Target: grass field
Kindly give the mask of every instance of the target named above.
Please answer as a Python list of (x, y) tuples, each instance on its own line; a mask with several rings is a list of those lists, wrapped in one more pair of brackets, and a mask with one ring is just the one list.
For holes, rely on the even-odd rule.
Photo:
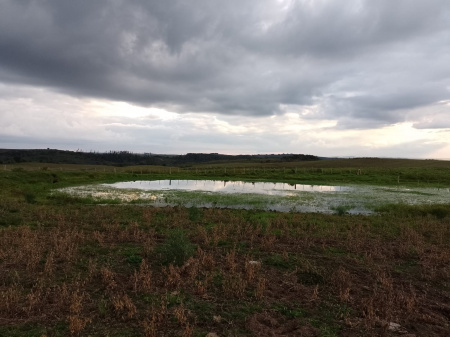
[(377, 216), (304, 213), (284, 213), (238, 210), (173, 207), (156, 208), (133, 205), (95, 205), (82, 198), (51, 196), (52, 189), (90, 183), (140, 179), (177, 178), (221, 178), (245, 180), (276, 181), (308, 180), (324, 184), (351, 183), (450, 186), (450, 166), (448, 162), (422, 161), (403, 161), (389, 162), (365, 159), (357, 164), (334, 161), (311, 163), (288, 163), (260, 167), (213, 165), (184, 168), (152, 167), (130, 167), (122, 168), (35, 164), (4, 168), (0, 173), (0, 336), (206, 336), (209, 332), (222, 336), (396, 336), (402, 334), (421, 336), (447, 336), (450, 329), (450, 204), (421, 206), (388, 205)]
[[(302, 182), (306, 184), (322, 184), (336, 185), (349, 183), (354, 184), (382, 185), (389, 186), (396, 185), (430, 187), (450, 187), (450, 161), (393, 159), (361, 158), (355, 159), (348, 159), (277, 163), (268, 162), (254, 163), (215, 163), (182, 167), (148, 166), (113, 167), (109, 166), (57, 164), (29, 163), (25, 164), (3, 165), (3, 171), (46, 171), (62, 177), (67, 174), (70, 180), (75, 176), (88, 182), (101, 180), (111, 182), (125, 179), (132, 180), (144, 178), (158, 179), (162, 177), (177, 179), (199, 179), (203, 178), (229, 180)], [(80, 172), (85, 174), (80, 177)]]

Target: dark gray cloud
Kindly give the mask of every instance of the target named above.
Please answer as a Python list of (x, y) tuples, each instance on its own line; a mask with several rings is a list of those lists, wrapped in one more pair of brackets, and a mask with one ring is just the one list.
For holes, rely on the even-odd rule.
[(450, 2), (445, 0), (413, 1), (406, 0), (294, 1), (223, 1), (209, 0), (125, 1), (3, 0), (0, 4), (0, 82), (48, 87), (77, 96), (97, 97), (129, 102), (139, 105), (160, 107), (179, 112), (208, 112), (235, 115), (262, 116), (283, 113), (282, 105), (308, 106), (317, 105), (317, 113), (308, 118), (337, 119), (339, 128), (361, 128), (392, 124), (408, 120), (412, 117), (408, 110), (450, 99)]

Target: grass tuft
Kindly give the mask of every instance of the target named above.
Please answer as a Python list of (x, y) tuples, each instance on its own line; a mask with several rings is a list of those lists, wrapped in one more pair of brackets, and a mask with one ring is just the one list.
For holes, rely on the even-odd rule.
[(156, 252), (159, 254), (161, 263), (164, 265), (174, 264), (172, 265), (180, 266), (184, 264), (190, 257), (194, 256), (196, 250), (196, 246), (191, 242), (182, 229), (172, 229), (167, 235), (164, 242), (156, 247)]

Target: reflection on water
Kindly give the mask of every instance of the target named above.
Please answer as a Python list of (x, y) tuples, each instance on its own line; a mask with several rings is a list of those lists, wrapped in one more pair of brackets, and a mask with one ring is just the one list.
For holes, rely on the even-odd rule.
[(313, 185), (293, 184), (283, 183), (261, 182), (228, 181), (208, 180), (156, 180), (154, 181), (143, 181), (121, 182), (110, 184), (104, 184), (103, 186), (125, 189), (134, 189), (160, 191), (169, 190), (202, 191), (229, 193), (247, 193), (271, 195), (292, 195), (294, 191), (313, 192), (340, 192), (352, 190), (350, 187), (338, 186)]
[(353, 185), (349, 186), (333, 186), (259, 182), (196, 180), (156, 180), (150, 181), (120, 182), (113, 184), (92, 185), (62, 188), (57, 191), (85, 197), (90, 196), (96, 200), (114, 200), (122, 202), (130, 202), (161, 207), (168, 206), (183, 205), (187, 207), (220, 207), (250, 209), (260, 209), (287, 212), (323, 212), (327, 213), (340, 212), (369, 214), (382, 205), (400, 203), (413, 205), (426, 204), (448, 204), (450, 190), (446, 188), (407, 188), (399, 186), (393, 187)]

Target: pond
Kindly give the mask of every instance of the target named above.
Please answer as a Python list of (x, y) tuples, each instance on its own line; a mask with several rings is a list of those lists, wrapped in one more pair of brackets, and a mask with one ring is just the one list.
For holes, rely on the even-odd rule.
[(57, 191), (83, 197), (90, 197), (99, 202), (129, 203), (158, 206), (171, 206), (182, 205), (188, 207), (212, 207), (268, 210), (286, 212), (292, 211), (299, 212), (317, 212), (326, 213), (341, 212), (365, 214), (373, 213), (376, 208), (386, 204), (398, 203), (411, 204), (437, 204), (448, 203), (450, 199), (450, 188), (417, 188), (370, 186), (363, 186), (359, 185), (345, 186), (312, 185), (280, 183), (206, 180), (149, 180), (147, 181), (133, 181), (65, 188)]
[(331, 192), (351, 190), (351, 187), (337, 186), (315, 185), (294, 184), (271, 182), (255, 182), (233, 181), (205, 180), (156, 180), (154, 181), (136, 181), (120, 182), (109, 185), (104, 184), (103, 186), (110, 186), (115, 188), (124, 189), (155, 190), (153, 191), (173, 190), (196, 191), (202, 191), (228, 193), (250, 193), (270, 195), (294, 195), (290, 192), (300, 191), (317, 192)]

